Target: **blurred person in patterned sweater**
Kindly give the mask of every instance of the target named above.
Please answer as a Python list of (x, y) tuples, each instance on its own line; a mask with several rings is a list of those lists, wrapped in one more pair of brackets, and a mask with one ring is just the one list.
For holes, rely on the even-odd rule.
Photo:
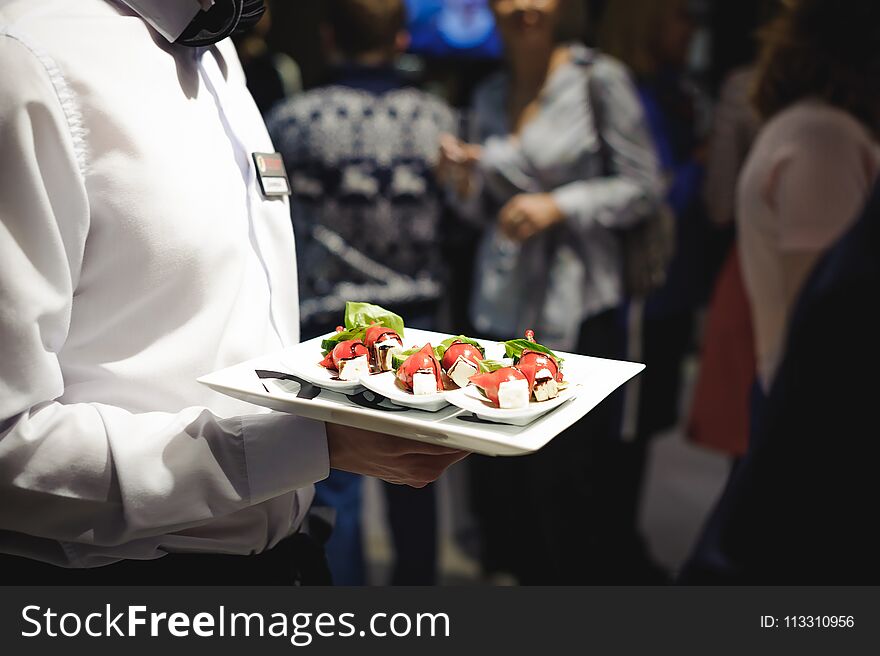
[[(409, 327), (435, 329), (445, 279), (439, 227), (445, 205), (434, 176), (440, 133), (456, 131), (455, 114), (442, 100), (409, 86), (395, 68), (396, 59), (409, 47), (404, 0), (328, 0), (323, 37), (334, 71), (333, 82), (280, 104), (267, 118), (273, 141), (283, 156), (293, 191), (291, 210), (297, 241), (303, 339), (329, 332), (339, 323), (347, 300), (375, 302), (404, 316)], [(391, 485), (385, 487), (396, 558), (392, 584), (429, 585), (436, 580), (436, 508), (433, 488), (409, 491)], [(336, 530), (327, 547), (335, 582), (359, 585), (365, 581), (360, 531), (362, 478), (336, 471), (318, 487), (316, 504), (336, 508)]]

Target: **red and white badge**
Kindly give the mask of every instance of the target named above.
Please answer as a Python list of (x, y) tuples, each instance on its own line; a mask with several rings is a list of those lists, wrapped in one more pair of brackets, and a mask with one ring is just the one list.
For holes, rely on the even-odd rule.
[(256, 168), (257, 176), (263, 196), (268, 198), (288, 196), (292, 193), (281, 153), (275, 153), (253, 153), (253, 158)]

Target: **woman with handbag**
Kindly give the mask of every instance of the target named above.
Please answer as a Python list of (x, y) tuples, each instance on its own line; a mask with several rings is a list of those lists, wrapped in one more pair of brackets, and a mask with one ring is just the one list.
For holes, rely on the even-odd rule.
[[(484, 83), (475, 94), (471, 144), (447, 134), (441, 144), (440, 175), (451, 185), (463, 213), (486, 226), (478, 251), (470, 318), (479, 334), (507, 340), (533, 328), (543, 344), (596, 356), (621, 357), (625, 339), (617, 312), (624, 295), (623, 231), (644, 223), (657, 214), (660, 180), (653, 145), (639, 100), (626, 69), (616, 61), (568, 41), (560, 34), (566, 7), (563, 0), (491, 0), (506, 51), (507, 69)], [(619, 546), (615, 499), (625, 494), (614, 474), (619, 439), (620, 397), (612, 397), (535, 457), (504, 462), (478, 461), (473, 468), (473, 502), (483, 533), (484, 565), (489, 572), (509, 571), (526, 584), (626, 582), (622, 573), (631, 571)], [(518, 490), (516, 504), (510, 503), (510, 489)], [(601, 131), (597, 129), (596, 113), (603, 116)]]

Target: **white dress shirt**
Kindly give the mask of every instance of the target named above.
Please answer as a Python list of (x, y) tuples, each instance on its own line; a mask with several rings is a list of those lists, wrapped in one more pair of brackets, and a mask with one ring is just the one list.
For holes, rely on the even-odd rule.
[[(329, 474), (324, 424), (263, 410), (213, 393), (195, 382), (198, 376), (298, 342), (299, 323), (294, 239), (286, 200), (262, 198), (250, 154), (274, 150), (229, 41), (211, 49), (190, 49), (169, 43), (198, 9), (200, 2), (79, 0), (0, 0), (0, 315), (0, 550), (70, 567), (91, 567), (126, 559), (152, 559), (170, 552), (257, 553), (295, 531), (312, 501), (312, 484)], [(163, 22), (163, 7), (189, 5), (187, 12), (171, 11)]]

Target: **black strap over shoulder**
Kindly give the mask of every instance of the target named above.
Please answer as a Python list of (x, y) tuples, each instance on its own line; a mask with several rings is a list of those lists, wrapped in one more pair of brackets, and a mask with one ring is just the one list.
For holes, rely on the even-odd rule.
[(605, 123), (603, 106), (596, 88), (595, 66), (598, 53), (594, 51), (593, 55), (586, 65), (588, 72), (586, 90), (587, 103), (589, 108), (594, 128), (599, 145), (599, 150), (603, 175), (609, 175), (613, 174), (610, 156), (606, 142), (604, 138), (604, 127)]
[(208, 10), (199, 12), (176, 42), (181, 45), (192, 47), (205, 47), (210, 46), (236, 33), (246, 31), (254, 26), (262, 17), (266, 10), (264, 0), (215, 0), (215, 4)]

